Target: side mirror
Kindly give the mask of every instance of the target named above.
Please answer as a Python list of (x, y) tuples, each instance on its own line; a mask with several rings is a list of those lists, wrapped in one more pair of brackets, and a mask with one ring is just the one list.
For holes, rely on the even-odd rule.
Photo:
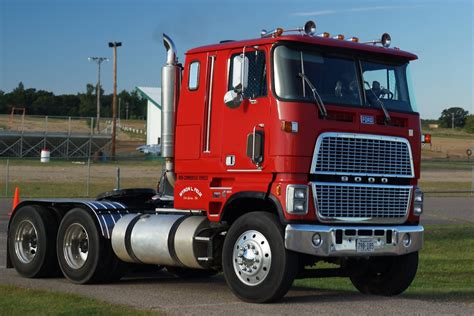
[(244, 96), (244, 92), (248, 85), (249, 59), (242, 52), (242, 54), (234, 56), (232, 60), (232, 70), (231, 79), (232, 77), (231, 86), (232, 90), (230, 90), (225, 94), (224, 98), (224, 102), (228, 107), (232, 108), (236, 108), (240, 106), (243, 101)]
[(249, 58), (241, 54), (234, 57), (232, 63), (232, 88), (235, 89), (241, 88), (242, 92), (247, 88), (248, 84), (249, 62)]
[(239, 107), (243, 101), (243, 95), (240, 91), (236, 90), (229, 90), (224, 96), (224, 102), (228, 107), (233, 109)]

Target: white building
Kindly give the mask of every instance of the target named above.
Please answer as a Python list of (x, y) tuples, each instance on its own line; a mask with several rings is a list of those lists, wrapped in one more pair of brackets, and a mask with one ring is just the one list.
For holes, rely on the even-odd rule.
[(142, 96), (147, 99), (147, 109), (146, 138), (146, 146), (160, 145), (161, 129), (161, 88), (151, 87), (136, 87), (137, 90)]

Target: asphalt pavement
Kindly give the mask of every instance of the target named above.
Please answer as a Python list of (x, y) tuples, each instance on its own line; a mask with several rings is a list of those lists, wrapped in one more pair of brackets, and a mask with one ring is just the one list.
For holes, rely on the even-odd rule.
[[(30, 288), (52, 290), (95, 298), (116, 304), (123, 304), (138, 308), (155, 310), (174, 315), (200, 315), (204, 314), (217, 315), (251, 314), (260, 315), (277, 315), (352, 314), (429, 314), (474, 315), (474, 303), (446, 302), (439, 302), (402, 296), (391, 298), (361, 295), (353, 292), (333, 291), (293, 287), (282, 301), (274, 304), (247, 304), (235, 298), (227, 287), (222, 275), (204, 279), (186, 280), (176, 278), (163, 271), (147, 275), (128, 277), (115, 284), (97, 285), (76, 285), (62, 278), (42, 279), (28, 279), (20, 277), (13, 269), (5, 269), (6, 235), (9, 211), (11, 206), (10, 200), (0, 200), (0, 283)], [(474, 198), (427, 198), (425, 202), (424, 224), (459, 224), (469, 222), (474, 223)]]

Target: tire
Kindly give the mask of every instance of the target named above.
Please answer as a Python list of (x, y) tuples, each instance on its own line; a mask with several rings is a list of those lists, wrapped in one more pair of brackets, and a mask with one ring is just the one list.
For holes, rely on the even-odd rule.
[(8, 250), (11, 261), (14, 267), (19, 274), (25, 277), (32, 278), (49, 277), (57, 275), (59, 270), (58, 263), (56, 259), (56, 249), (55, 245), (58, 228), (58, 221), (55, 216), (44, 207), (36, 205), (27, 205), (17, 210), (13, 216), (8, 233)]
[(97, 223), (90, 213), (78, 207), (67, 212), (60, 224), (57, 239), (57, 252), (59, 265), (65, 277), (74, 283), (84, 284), (89, 283), (103, 283), (115, 281), (120, 279), (126, 267), (125, 263), (121, 262), (113, 252), (110, 241), (102, 236)]
[(205, 278), (213, 276), (217, 274), (218, 272), (214, 270), (195, 269), (189, 268), (178, 267), (174, 267), (168, 266), (170, 267), (166, 267), (167, 271), (172, 274), (180, 278), (188, 279), (197, 278)]
[(410, 285), (414, 279), (417, 271), (419, 252), (414, 252), (406, 255), (389, 257), (375, 257), (368, 259), (368, 261), (364, 272), (359, 275), (355, 275), (350, 278), (353, 284), (361, 293), (366, 294), (389, 296), (398, 295), (405, 291)]
[(298, 255), (285, 249), (284, 242), (284, 231), (276, 216), (266, 212), (250, 212), (237, 219), (231, 226), (224, 241), (222, 257), (224, 276), (229, 287), (236, 296), (246, 302), (263, 303), (279, 300), (287, 293), (298, 272)]

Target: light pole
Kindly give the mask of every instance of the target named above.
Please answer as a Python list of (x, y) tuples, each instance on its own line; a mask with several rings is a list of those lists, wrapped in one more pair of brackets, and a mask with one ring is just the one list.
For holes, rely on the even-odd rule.
[(114, 74), (113, 76), (114, 80), (113, 89), (113, 96), (112, 117), (112, 159), (115, 160), (116, 152), (116, 127), (117, 105), (117, 47), (123, 46), (121, 42), (109, 42), (108, 45), (111, 48), (113, 48), (113, 70)]
[(104, 57), (89, 57), (87, 60), (96, 62), (98, 66), (98, 77), (96, 93), (97, 95), (97, 116), (96, 121), (97, 133), (100, 133), (100, 81), (101, 67), (101, 63), (105, 61), (109, 61), (109, 59)]

